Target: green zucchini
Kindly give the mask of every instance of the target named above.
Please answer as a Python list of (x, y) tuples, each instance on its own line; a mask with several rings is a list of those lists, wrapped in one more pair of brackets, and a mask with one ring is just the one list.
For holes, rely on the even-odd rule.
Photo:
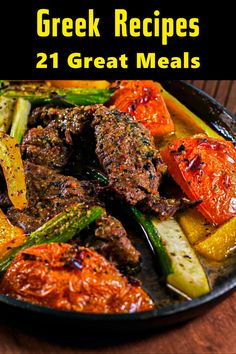
[(154, 253), (157, 255), (158, 259), (163, 275), (167, 277), (171, 274), (173, 273), (172, 265), (171, 260), (161, 240), (159, 235), (150, 218), (146, 215), (145, 215), (136, 208), (137, 207), (131, 206), (131, 209), (135, 218), (142, 228), (145, 233), (148, 240), (152, 248)]
[(9, 98), (1, 96), (0, 99), (0, 131), (5, 132), (7, 132), (10, 127), (12, 122), (14, 109), (15, 105), (15, 99), (13, 98)]
[(171, 261), (172, 268), (172, 272), (167, 276), (166, 280), (169, 287), (177, 291), (188, 298), (194, 298), (206, 294), (210, 291), (210, 288), (206, 274), (198, 258), (179, 225), (174, 218), (170, 218), (167, 220), (161, 222), (156, 218), (152, 217), (152, 222), (164, 246)]
[(18, 142), (20, 144), (24, 134), (27, 128), (28, 119), (31, 108), (31, 105), (29, 101), (22, 98), (18, 98), (16, 102), (12, 120), (12, 124), (10, 134), (10, 136), (14, 137)]
[(98, 104), (102, 104), (109, 100), (113, 92), (112, 90), (108, 89), (84, 88), (56, 88), (50, 87), (46, 85), (32, 84), (18, 84), (14, 85), (10, 85), (5, 88), (0, 89), (0, 96), (11, 98), (23, 98), (29, 101), (34, 106), (50, 104), (55, 104), (63, 106), (80, 105)]
[(98, 218), (104, 213), (104, 209), (99, 206), (86, 207), (84, 203), (78, 203), (67, 208), (63, 211), (48, 221), (39, 228), (30, 234), (26, 240), (24, 244), (11, 250), (0, 262), (0, 273), (6, 270), (17, 253), (29, 247), (38, 245), (46, 243), (59, 242), (67, 242), (83, 229), (93, 222)]

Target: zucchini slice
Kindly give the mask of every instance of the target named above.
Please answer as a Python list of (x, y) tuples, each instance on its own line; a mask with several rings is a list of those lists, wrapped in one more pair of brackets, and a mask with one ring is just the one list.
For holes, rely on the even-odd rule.
[(1, 97), (0, 95), (0, 131), (5, 132), (7, 132), (10, 127), (12, 122), (13, 114), (15, 103), (15, 99), (13, 98)]
[(140, 225), (143, 230), (150, 245), (154, 253), (157, 257), (159, 264), (160, 264), (163, 275), (166, 277), (173, 272), (171, 261), (171, 260), (164, 245), (162, 243), (158, 232), (155, 226), (149, 217), (141, 212), (134, 206), (130, 206), (131, 209), (135, 218)]
[(29, 101), (22, 98), (18, 98), (16, 102), (16, 104), (13, 116), (11, 129), (10, 134), (10, 136), (14, 137), (20, 144), (27, 127), (28, 119), (31, 107), (31, 105)]
[(181, 228), (174, 218), (170, 218), (167, 220), (160, 222), (157, 218), (152, 218), (152, 222), (155, 227), (171, 261), (173, 272), (167, 276), (167, 285), (171, 288), (177, 291), (186, 297), (191, 299), (206, 294), (210, 291), (210, 287), (207, 276), (195, 252), (189, 243)]

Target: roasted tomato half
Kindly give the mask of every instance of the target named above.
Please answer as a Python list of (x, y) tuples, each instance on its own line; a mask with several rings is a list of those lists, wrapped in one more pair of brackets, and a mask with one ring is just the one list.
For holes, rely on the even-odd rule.
[(155, 136), (160, 136), (174, 132), (174, 124), (172, 120), (160, 91), (156, 84), (150, 80), (123, 80), (121, 81), (117, 81), (112, 85), (116, 90), (111, 99), (110, 104), (115, 106), (123, 112), (127, 112), (133, 116), (138, 121), (145, 125), (151, 132)]
[(162, 152), (162, 156), (168, 167), (169, 172), (189, 198), (195, 200), (201, 200), (201, 204), (198, 207), (199, 211), (204, 215), (206, 219), (216, 224), (222, 224), (236, 214), (236, 151), (232, 143), (221, 139), (213, 138), (209, 137), (204, 134), (200, 134), (192, 136), (174, 141), (169, 147)]
[(88, 248), (72, 246), (68, 244), (51, 243), (29, 248), (21, 252), (17, 255), (5, 274), (0, 287), (1, 293), (37, 304), (64, 310), (70, 310), (82, 312), (111, 313), (122, 313), (149, 310), (155, 307), (151, 299), (140, 286), (138, 281), (130, 281), (117, 270), (114, 265), (109, 262), (102, 256)]

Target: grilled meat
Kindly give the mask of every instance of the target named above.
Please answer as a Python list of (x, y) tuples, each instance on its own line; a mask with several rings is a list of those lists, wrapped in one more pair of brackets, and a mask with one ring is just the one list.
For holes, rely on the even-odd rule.
[(33, 110), (30, 120), (30, 124), (42, 124), (36, 128), (29, 129), (25, 135), (22, 142), (22, 153), (25, 158), (36, 164), (47, 166), (51, 168), (60, 170), (67, 165), (69, 159), (73, 152), (73, 146), (72, 136), (76, 134), (80, 134), (88, 124), (92, 117), (92, 112), (94, 112), (97, 106), (92, 106), (69, 108), (64, 109), (49, 107), (39, 107)]
[(96, 146), (96, 152), (100, 162), (109, 177), (109, 184), (120, 196), (124, 197), (129, 203), (134, 204), (142, 200), (149, 194), (158, 194), (158, 188), (162, 177), (162, 173), (166, 171), (166, 167), (162, 160), (158, 150), (155, 148), (153, 139), (148, 130), (141, 124), (137, 122), (128, 114), (122, 113), (115, 109), (111, 110), (101, 106), (95, 113), (93, 124), (95, 128)]
[(160, 197), (158, 189), (161, 182), (163, 173), (165, 173), (167, 168), (163, 161), (159, 152), (155, 146), (153, 138), (148, 130), (141, 124), (136, 121), (127, 113), (122, 113), (116, 109), (110, 109), (102, 106), (95, 110), (93, 124), (95, 130), (96, 144), (96, 152), (100, 162), (104, 169), (109, 179), (109, 187), (117, 193), (122, 198), (133, 205), (139, 205), (143, 210), (157, 214), (162, 219), (174, 214), (177, 209), (185, 204), (189, 204), (187, 200), (168, 199)]
[(72, 177), (62, 175), (46, 167), (33, 164), (29, 162), (25, 162), (25, 174), (27, 190), (27, 197), (28, 205), (22, 212), (14, 207), (10, 208), (7, 213), (8, 217), (12, 223), (21, 227), (25, 230), (26, 233), (32, 232), (48, 220), (63, 210), (67, 207), (80, 201), (95, 203), (89, 196), (89, 189), (93, 185), (89, 182), (85, 182), (86, 186), (83, 183)]
[(134, 283), (129, 282), (117, 269), (102, 256), (91, 250), (83, 247), (79, 248), (66, 244), (52, 243), (29, 248), (18, 254), (4, 276), (0, 289), (1, 293), (37, 304), (63, 310), (69, 310), (83, 312), (110, 313), (135, 312), (149, 310), (153, 309), (154, 305), (151, 299), (140, 286), (138, 282)]
[[(90, 205), (99, 204), (100, 202), (96, 196), (97, 185), (89, 181), (79, 181), (75, 178), (62, 175), (46, 167), (33, 164), (29, 162), (25, 162), (25, 173), (27, 189), (27, 196), (28, 204), (24, 212), (12, 207), (8, 210), (7, 215), (11, 222), (15, 225), (19, 226), (24, 229), (27, 234), (35, 230), (48, 220), (69, 206), (79, 202), (83, 202)], [(125, 229), (119, 221), (109, 215), (105, 214), (102, 218), (97, 221), (97, 229), (95, 232), (95, 236), (94, 244), (97, 250), (115, 263), (120, 266), (124, 266), (128, 265), (132, 267), (136, 266), (140, 260), (140, 253), (136, 250), (127, 236)]]
[(36, 164), (50, 167), (51, 168), (60, 170), (67, 164), (71, 155), (72, 151), (66, 144), (63, 138), (60, 137), (58, 130), (51, 126), (44, 128), (40, 127), (30, 129), (25, 135), (21, 147), (22, 155), (30, 161)]
[(162, 220), (174, 214), (177, 209), (194, 204), (186, 199), (169, 199), (161, 197), (159, 193), (159, 188), (163, 175), (167, 168), (163, 161), (159, 152), (155, 146), (153, 138), (148, 130), (128, 114), (120, 112), (119, 110), (99, 105), (94, 106), (80, 107), (63, 109), (53, 108), (39, 108), (34, 111), (32, 115), (31, 122), (39, 122), (49, 123), (44, 129), (54, 128), (58, 130), (68, 146), (73, 143), (73, 135), (81, 134), (86, 127), (93, 127), (96, 144), (96, 153), (100, 163), (109, 179), (109, 188), (124, 200), (133, 205), (137, 205), (146, 212), (157, 214)]
[(81, 134), (84, 129), (89, 126), (93, 118), (93, 114), (100, 105), (95, 105), (91, 106), (85, 106), (68, 108), (62, 109), (63, 108), (46, 107), (39, 107), (35, 109), (32, 113), (29, 121), (30, 125), (39, 124), (45, 127), (51, 127), (59, 131), (64, 138), (67, 144), (72, 145), (72, 136), (75, 135)]
[(128, 265), (134, 267), (138, 265), (140, 261), (140, 254), (134, 247), (130, 241), (125, 230), (120, 221), (109, 215), (105, 214), (96, 222), (97, 228), (95, 232), (95, 239), (92, 244), (92, 248), (98, 252), (102, 254), (108, 259), (114, 263), (118, 265)]

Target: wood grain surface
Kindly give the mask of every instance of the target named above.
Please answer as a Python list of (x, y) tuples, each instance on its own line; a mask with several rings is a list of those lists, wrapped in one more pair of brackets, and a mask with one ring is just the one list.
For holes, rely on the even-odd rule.
[(232, 113), (236, 114), (236, 80), (191, 80), (187, 81), (194, 85), (206, 92), (213, 97), (219, 102), (229, 109)]
[[(153, 353), (162, 354), (198, 354), (215, 353), (223, 354), (236, 354), (236, 293), (234, 292), (221, 302), (203, 315), (183, 324), (178, 325), (158, 332), (135, 336), (114, 334), (114, 336), (107, 336), (104, 332), (104, 338), (97, 337), (95, 332), (80, 336), (79, 329), (77, 335), (71, 335), (65, 331), (66, 335), (51, 334), (52, 330), (45, 322), (43, 330), (39, 330), (37, 326), (37, 318), (35, 318), (35, 325), (30, 328), (24, 325), (24, 319), (19, 318), (17, 323), (11, 320), (5, 308), (0, 307), (0, 354), (25, 353), (29, 354), (40, 353), (104, 353), (125, 354), (140, 353), (149, 354)], [(232, 113), (236, 114), (236, 81), (196, 80), (191, 83), (206, 91), (229, 109)]]

